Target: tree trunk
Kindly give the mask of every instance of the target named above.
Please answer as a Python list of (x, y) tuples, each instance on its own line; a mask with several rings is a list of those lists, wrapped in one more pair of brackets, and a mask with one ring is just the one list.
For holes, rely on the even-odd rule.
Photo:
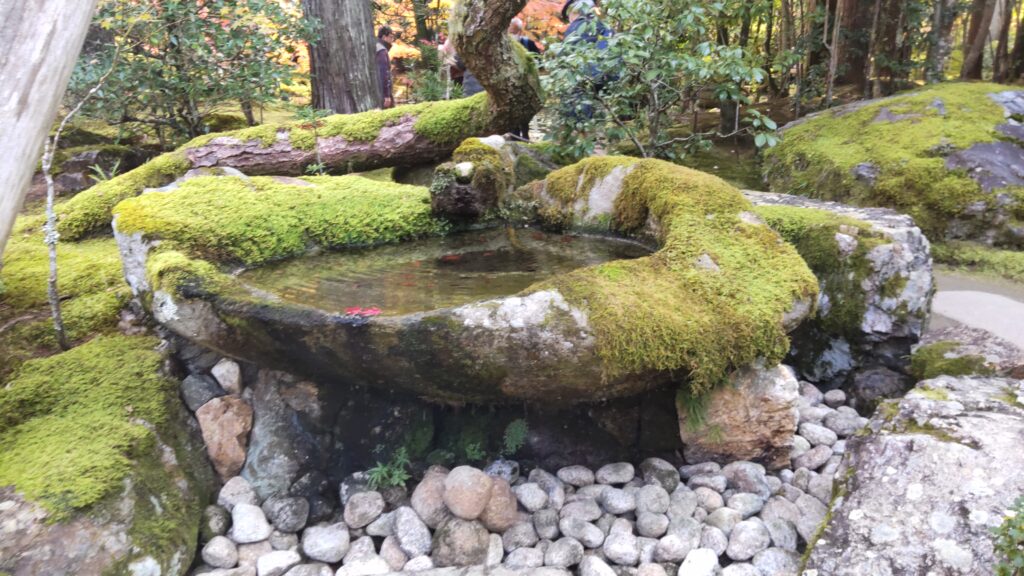
[(982, 77), (984, 48), (987, 42), (989, 35), (988, 31), (995, 11), (996, 0), (975, 0), (971, 10), (971, 20), (965, 50), (965, 55), (961, 71), (961, 79), (974, 79), (979, 81)]
[(945, 68), (952, 49), (952, 33), (957, 14), (957, 0), (935, 0), (932, 17), (932, 30), (925, 65), (925, 80), (929, 83), (936, 83), (945, 80)]
[(842, 32), (839, 40), (839, 50), (843, 57), (836, 78), (836, 84), (843, 85), (863, 86), (867, 69), (868, 49), (868, 36), (872, 21), (872, 2), (860, 1), (847, 2), (841, 25)]
[[(1024, 75), (1024, 26), (1020, 20), (1018, 20), (1013, 48), (1009, 58), (1009, 64), (1010, 72), (1007, 81), (1012, 81)], [(1024, 7), (1023, 5), (1020, 12), (1024, 13)]]
[(375, 63), (376, 43), (373, 21), (373, 9), (371, 0), (301, 0), (306, 18), (317, 18), (322, 24), (319, 40), (310, 47), (310, 71), (312, 87), (312, 104), (314, 108), (330, 110), (336, 113), (351, 113), (362, 112), (380, 107), (382, 100), (379, 83), (379, 74)]
[(41, 150), (82, 46), (92, 18), (95, 0), (23, 0), (0, 3), (0, 60), (0, 131), (3, 137), (0, 141), (0, 255), (3, 250), (40, 155)]
[(996, 82), (1005, 82), (1010, 72), (1009, 67), (1009, 31), (1013, 18), (1013, 14), (1015, 7), (1015, 1), (1007, 0), (1002, 0), (1001, 19), (999, 23), (999, 28), (998, 43), (993, 63), (993, 77)]
[(413, 7), (417, 41), (434, 41), (433, 32), (428, 25), (427, 18), (429, 11), (429, 0), (412, 0)]
[(364, 170), (388, 166), (412, 165), (444, 159), (466, 138), (512, 131), (530, 120), (542, 107), (539, 79), (535, 71), (522, 56), (514, 53), (515, 48), (506, 33), (509, 22), (522, 8), (527, 0), (459, 0), (452, 9), (451, 33), (456, 47), (468, 68), (474, 72), (487, 93), (480, 107), (467, 100), (427, 103), (436, 116), (446, 117), (449, 131), (442, 140), (432, 139), (417, 130), (417, 113), (413, 107), (397, 107), (395, 111), (410, 110), (381, 130), (373, 141), (349, 141), (342, 136), (320, 137), (316, 147), (299, 149), (292, 146), (285, 130), (279, 132), (277, 141), (268, 147), (255, 140), (243, 141), (227, 136), (216, 138), (206, 145), (188, 150), (186, 155), (194, 167), (234, 167), (251, 174), (302, 175), (307, 166), (317, 161), (317, 153), (325, 168), (332, 171)]
[(872, 14), (872, 20), (867, 47), (867, 56), (864, 88), (863, 93), (866, 98), (874, 98), (880, 90), (877, 77), (877, 50), (880, 19), (880, 15), (883, 5), (882, 0), (875, 0), (874, 7)]

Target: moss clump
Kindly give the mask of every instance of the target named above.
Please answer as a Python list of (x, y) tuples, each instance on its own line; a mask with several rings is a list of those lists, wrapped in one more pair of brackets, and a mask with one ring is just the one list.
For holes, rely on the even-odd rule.
[[(826, 112), (787, 130), (781, 144), (765, 153), (765, 174), (773, 190), (869, 206), (886, 206), (911, 214), (929, 237), (941, 238), (950, 222), (960, 217), (967, 206), (980, 201), (992, 206), (996, 200), (994, 195), (983, 192), (978, 184), (964, 173), (947, 170), (941, 150), (965, 149), (976, 143), (995, 141), (1001, 138), (994, 128), (1004, 121), (1004, 109), (988, 95), (1013, 88), (994, 84), (974, 83), (945, 83), (863, 105), (854, 111)], [(861, 163), (869, 163), (877, 168), (878, 173), (873, 186), (858, 180), (852, 172)]]
[(134, 459), (152, 447), (152, 433), (140, 421), (159, 427), (168, 421), (168, 399), (176, 396), (176, 384), (158, 374), (162, 359), (153, 349), (157, 343), (154, 339), (111, 336), (97, 338), (79, 347), (53, 357), (26, 362), (0, 393), (0, 485), (13, 485), (28, 498), (41, 504), (59, 520), (74, 511), (96, 503), (121, 487), (121, 481), (132, 469)]
[[(116, 243), (111, 237), (74, 243), (58, 243), (58, 264), (59, 268), (58, 285), (62, 298), (69, 298), (106, 291), (110, 289), (124, 286), (122, 265)], [(0, 276), (6, 288), (2, 298), (4, 304), (18, 310), (25, 310), (46, 305), (49, 270), (48, 249), (39, 230), (12, 237), (3, 254), (3, 266), (0, 270)]]
[[(716, 177), (660, 161), (613, 158), (591, 159), (553, 173), (547, 179), (547, 193), (562, 202), (566, 212), (587, 196), (587, 183), (619, 166), (633, 164), (608, 220), (613, 231), (627, 235), (641, 234), (649, 220), (656, 220), (660, 251), (648, 257), (626, 261), (616, 261), (568, 273), (529, 289), (556, 288), (574, 305), (587, 310), (607, 376), (654, 371), (679, 371), (688, 376), (692, 393), (699, 394), (724, 381), (731, 371), (763, 357), (769, 365), (782, 359), (790, 345), (781, 320), (797, 300), (815, 300), (818, 283), (797, 252), (768, 227), (744, 222), (739, 214), (751, 207), (738, 190)], [(564, 214), (555, 219), (565, 222)]]
[(128, 233), (142, 232), (164, 241), (164, 248), (178, 250), (219, 263), (239, 263), (250, 266), (304, 253), (312, 244), (327, 248), (393, 242), (437, 233), (443, 230), (443, 223), (431, 217), (428, 191), (424, 188), (371, 181), (357, 176), (305, 178), (312, 186), (283, 183), (269, 177), (246, 179), (230, 177), (199, 177), (185, 182), (172, 194), (149, 194), (122, 202), (115, 210), (119, 230)]
[(970, 271), (1006, 278), (1018, 282), (1024, 282), (1024, 252), (997, 249), (979, 244), (967, 242), (932, 243), (932, 253), (936, 261), (954, 267), (965, 268)]
[(514, 176), (510, 165), (498, 150), (484, 143), (478, 138), (468, 138), (453, 152), (452, 160), (455, 164), (469, 162), (474, 165), (471, 183), (472, 188), (483, 197), (492, 199), (494, 204), (512, 188)]
[(58, 207), (59, 222), (58, 229), (65, 240), (77, 240), (89, 233), (103, 228), (109, 225), (111, 220), (111, 209), (121, 201), (138, 195), (146, 188), (158, 187), (166, 185), (182, 175), (191, 167), (190, 163), (182, 152), (172, 152), (158, 157), (131, 171), (101, 183), (76, 196)]
[(241, 114), (223, 113), (214, 113), (206, 116), (204, 120), (204, 124), (207, 128), (209, 132), (214, 133), (227, 131), (244, 129), (248, 127), (248, 123), (245, 117)]
[(979, 355), (966, 355), (960, 356), (953, 354), (959, 347), (959, 343), (952, 341), (943, 341), (920, 347), (911, 356), (910, 372), (918, 381), (931, 379), (942, 375), (951, 376), (978, 375), (990, 375), (995, 372), (987, 363), (984, 357)]

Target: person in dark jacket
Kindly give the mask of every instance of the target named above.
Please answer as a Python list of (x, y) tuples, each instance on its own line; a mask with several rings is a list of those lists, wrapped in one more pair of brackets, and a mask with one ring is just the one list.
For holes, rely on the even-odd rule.
[[(602, 51), (607, 49), (609, 45), (608, 40), (614, 35), (614, 31), (602, 22), (598, 17), (596, 9), (599, 5), (599, 0), (567, 0), (562, 10), (562, 18), (570, 23), (563, 35), (563, 42), (567, 44), (591, 43)], [(590, 62), (587, 73), (591, 80), (590, 88), (580, 87), (575, 95), (568, 103), (567, 109), (570, 116), (582, 119), (593, 118), (594, 112), (588, 92), (595, 94), (600, 92), (606, 83), (614, 78), (609, 77), (609, 71), (614, 68), (606, 63)]]
[(525, 48), (529, 52), (533, 54), (540, 54), (544, 51), (537, 42), (524, 34), (524, 24), (522, 20), (518, 18), (514, 18), (509, 26), (508, 33)]
[(389, 26), (382, 26), (378, 31), (376, 49), (376, 60), (379, 76), (380, 88), (383, 100), (383, 107), (385, 109), (394, 107), (393, 87), (389, 51), (395, 40), (395, 33)]

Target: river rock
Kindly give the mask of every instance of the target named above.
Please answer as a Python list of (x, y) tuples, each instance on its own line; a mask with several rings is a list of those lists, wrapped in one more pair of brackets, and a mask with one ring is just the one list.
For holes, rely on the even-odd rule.
[(279, 531), (292, 533), (299, 532), (306, 524), (309, 513), (309, 503), (305, 498), (272, 496), (265, 501), (262, 508), (268, 519)]
[(585, 466), (573, 465), (574, 466), (563, 467), (557, 471), (557, 478), (570, 486), (579, 487), (595, 484), (595, 473)]
[(432, 466), (426, 472), (423, 479), (414, 490), (411, 499), (411, 506), (427, 526), (432, 529), (436, 529), (449, 515), (448, 509), (445, 505), (443, 497), (445, 488), (445, 480), (448, 474), (448, 470), (439, 466)]
[(202, 521), (200, 528), (200, 537), (201, 543), (209, 542), (213, 537), (225, 535), (230, 525), (230, 513), (223, 506), (211, 505), (204, 509)]
[(303, 553), (310, 558), (317, 561), (329, 563), (336, 563), (342, 560), (350, 548), (350, 536), (348, 528), (344, 523), (339, 522), (334, 524), (313, 526), (306, 528), (302, 535), (301, 544)]
[(510, 552), (522, 548), (527, 548), (535, 546), (539, 539), (533, 524), (529, 522), (522, 522), (513, 526), (502, 534), (503, 547), (506, 552)]
[(258, 576), (281, 576), (290, 569), (301, 562), (301, 557), (297, 552), (291, 551), (274, 551), (259, 558), (257, 562), (257, 572)]
[(603, 465), (595, 474), (596, 483), (613, 485), (624, 484), (633, 479), (635, 475), (635, 470), (632, 464), (625, 462)]
[(405, 553), (394, 536), (388, 536), (383, 540), (379, 554), (381, 558), (385, 560), (392, 571), (401, 571), (407, 563), (409, 559), (408, 555)]
[(712, 550), (704, 548), (698, 548), (689, 552), (679, 569), (679, 574), (684, 574), (687, 576), (716, 576), (720, 570), (718, 559), (718, 555)]
[(846, 459), (836, 477), (845, 480), (846, 495), (833, 503), (830, 523), (809, 556), (808, 567), (823, 573), (905, 573), (932, 570), (969, 575), (993, 574), (998, 560), (993, 551), (989, 529), (1002, 521), (1002, 513), (1024, 489), (1024, 478), (1019, 472), (1024, 464), (1019, 438), (1024, 437), (1024, 410), (1014, 399), (1024, 393), (1024, 383), (1018, 379), (942, 377), (922, 382), (891, 410), (877, 413), (868, 427), (876, 433), (849, 439)]
[(638, 513), (636, 522), (637, 532), (640, 536), (651, 538), (658, 538), (662, 536), (666, 533), (670, 522), (669, 517), (665, 514), (658, 514), (647, 512)]
[(242, 381), (241, 370), (237, 362), (223, 357), (211, 370), (211, 374), (223, 390), (229, 394), (234, 395), (240, 395), (242, 391)]
[(427, 526), (419, 516), (412, 508), (404, 506), (399, 508), (393, 513), (394, 523), (394, 534), (399, 545), (405, 554), (412, 558), (429, 554), (431, 548), (432, 536)]
[(229, 539), (223, 536), (217, 536), (212, 539), (202, 548), (201, 555), (203, 562), (215, 568), (221, 568), (225, 569), (232, 568), (238, 564), (238, 552), (236, 544)]
[(469, 466), (459, 466), (451, 471), (445, 479), (443, 498), (445, 504), (454, 515), (464, 520), (475, 520), (482, 514), (490, 499), (493, 479), (480, 470)]
[(363, 528), (378, 518), (383, 512), (385, 508), (385, 502), (383, 497), (379, 492), (373, 491), (368, 491), (355, 494), (348, 501), (344, 509), (344, 518), (347, 525), (353, 529)]
[(239, 397), (222, 396), (208, 401), (195, 412), (210, 459), (219, 475), (224, 479), (236, 476), (242, 468), (246, 460), (249, 436), (253, 423), (253, 411), (249, 403)]
[(769, 548), (758, 553), (754, 557), (752, 561), (753, 566), (757, 568), (764, 576), (788, 576), (798, 573), (800, 565), (800, 556), (796, 552), (777, 548)]
[(545, 557), (545, 553), (537, 548), (519, 548), (511, 552), (506, 556), (504, 564), (511, 569), (521, 569), (538, 568), (544, 565)]
[(537, 512), (533, 515), (533, 523), (538, 536), (543, 539), (552, 540), (557, 539), (559, 535), (559, 517), (557, 511), (550, 509), (545, 509)]
[(613, 531), (605, 538), (602, 548), (604, 554), (609, 561), (621, 566), (633, 566), (637, 564), (639, 560), (639, 545), (636, 537), (629, 531)]
[(560, 568), (568, 568), (578, 564), (584, 559), (584, 546), (576, 539), (569, 537), (563, 537), (549, 545), (544, 556), (544, 562), (545, 566)]
[(674, 491), (680, 482), (680, 475), (678, 470), (670, 463), (662, 459), (652, 457), (644, 460), (640, 465), (640, 470), (644, 481), (648, 484), (656, 484), (662, 487), (669, 494)]
[(486, 506), (479, 518), (481, 522), (490, 532), (503, 533), (518, 521), (518, 513), (517, 500), (508, 481), (502, 478), (494, 478), (492, 485), (490, 497)]
[(455, 566), (467, 566), (477, 564), (484, 564), (487, 558), (490, 541), (489, 534), (480, 522), (467, 520), (457, 517), (452, 517), (439, 527), (434, 536), (432, 557), (435, 565), (440, 567)]
[(187, 406), (194, 412), (214, 398), (224, 396), (225, 392), (214, 379), (203, 375), (192, 374), (188, 376), (182, 381), (181, 388), (181, 394)]
[(687, 421), (687, 409), (683, 405), (678, 408), (680, 433), (686, 447), (684, 453), (689, 461), (715, 460), (722, 462), (746, 460), (759, 462), (772, 469), (786, 467), (789, 463), (790, 451), (798, 420), (796, 404), (799, 386), (792, 369), (784, 366), (777, 366), (772, 368), (749, 367), (736, 372), (730, 377), (732, 385), (719, 387), (708, 394), (706, 414), (702, 426), (695, 430)]
[(243, 544), (259, 542), (268, 539), (274, 528), (268, 523), (262, 509), (254, 505), (239, 503), (232, 508), (232, 526), (229, 532), (229, 537), (236, 543)]
[(745, 520), (735, 525), (730, 534), (729, 543), (726, 553), (729, 558), (735, 561), (743, 561), (751, 559), (759, 552), (768, 548), (771, 543), (771, 538), (768, 530), (760, 520), (760, 519)]
[(545, 507), (548, 502), (548, 494), (537, 483), (529, 482), (516, 487), (515, 492), (518, 501), (528, 512), (535, 512)]

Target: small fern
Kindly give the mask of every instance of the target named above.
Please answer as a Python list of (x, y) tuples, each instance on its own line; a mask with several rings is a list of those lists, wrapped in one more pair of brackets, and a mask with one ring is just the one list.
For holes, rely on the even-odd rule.
[(525, 419), (520, 418), (512, 421), (505, 429), (504, 436), (502, 456), (512, 456), (518, 452), (525, 444), (528, 433), (528, 425)]

